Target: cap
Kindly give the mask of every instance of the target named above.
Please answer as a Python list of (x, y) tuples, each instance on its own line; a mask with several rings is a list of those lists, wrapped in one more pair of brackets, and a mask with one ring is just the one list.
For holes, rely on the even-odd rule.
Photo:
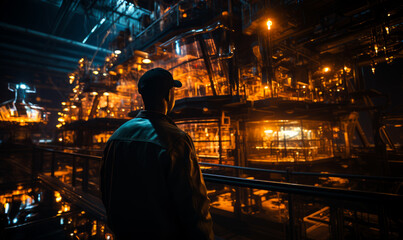
[(178, 80), (174, 80), (170, 72), (164, 69), (160, 68), (155, 68), (148, 71), (139, 79), (138, 84), (138, 89), (140, 94), (165, 94), (173, 87), (181, 87), (182, 83)]

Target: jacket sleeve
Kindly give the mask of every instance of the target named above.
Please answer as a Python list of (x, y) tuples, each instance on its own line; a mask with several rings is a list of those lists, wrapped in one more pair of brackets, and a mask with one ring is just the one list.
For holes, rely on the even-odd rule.
[(212, 219), (209, 211), (210, 201), (207, 195), (207, 191), (202, 174), (197, 161), (194, 145), (190, 137), (187, 134), (185, 137), (180, 139), (174, 144), (174, 148), (171, 152), (171, 170), (169, 176), (169, 185), (173, 198), (173, 203), (175, 210), (178, 214), (180, 224), (183, 228), (183, 233), (186, 234), (186, 239), (203, 240), (213, 240), (214, 236), (212, 228)]

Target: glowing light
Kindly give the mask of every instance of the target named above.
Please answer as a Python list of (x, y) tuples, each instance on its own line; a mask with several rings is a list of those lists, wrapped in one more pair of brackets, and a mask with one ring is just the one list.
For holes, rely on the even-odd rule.
[(91, 95), (95, 96), (99, 94), (96, 92), (91, 92)]
[(113, 76), (116, 76), (117, 74), (117, 73), (113, 71), (109, 71), (109, 74)]
[(26, 85), (21, 83), (20, 86), (21, 89), (27, 89), (27, 86)]
[(117, 55), (121, 54), (121, 50), (117, 49), (113, 52)]
[(271, 31), (272, 22), (269, 18), (267, 22), (266, 23), (269, 31), (270, 29)]
[(402, 127), (402, 125), (401, 124), (397, 124), (393, 126), (397, 128)]
[(268, 134), (273, 133), (273, 130), (269, 129), (270, 130), (264, 130), (264, 133)]
[(56, 191), (54, 194), (56, 202), (60, 202), (62, 199), (62, 198), (59, 192)]
[(73, 105), (70, 107), (73, 109), (77, 108), (77, 106)]
[(187, 18), (187, 13), (183, 13), (182, 16), (183, 18)]
[(328, 67), (324, 67), (323, 69), (323, 73), (324, 72), (326, 73), (330, 71), (330, 68)]
[(58, 118), (59, 123), (60, 122), (64, 122), (65, 121), (64, 118)]
[(70, 206), (66, 204), (66, 205), (63, 206), (63, 211), (66, 212), (70, 211)]
[(108, 96), (111, 95), (107, 92), (104, 92), (103, 94), (104, 96)]
[(63, 141), (63, 138), (59, 138), (58, 141), (61, 142)]
[(94, 75), (98, 75), (100, 73), (96, 70), (94, 70), (93, 73)]
[(151, 60), (147, 58), (145, 58), (141, 61), (145, 64), (150, 64), (151, 62)]

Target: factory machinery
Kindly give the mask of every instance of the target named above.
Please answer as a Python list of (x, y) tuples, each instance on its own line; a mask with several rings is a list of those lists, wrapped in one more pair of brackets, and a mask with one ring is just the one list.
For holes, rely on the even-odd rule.
[(48, 114), (43, 107), (28, 101), (27, 94), (31, 94), (36, 93), (36, 89), (23, 83), (16, 84), (8, 84), (8, 89), (16, 94), (15, 95), (14, 99), (4, 102), (0, 104), (0, 144), (7, 143), (30, 143), (35, 140), (39, 141), (39, 139), (42, 135), (42, 128), (48, 123)]
[[(376, 1), (356, 1), (347, 3), (339, 1), (179, 1), (153, 22), (144, 24), (143, 31), (136, 35), (124, 31), (111, 45), (115, 52), (107, 57), (103, 66), (93, 66), (90, 59), (80, 59), (78, 69), (68, 76), (73, 89), (68, 101), (62, 103), (58, 127), (60, 131), (57, 140), (68, 146), (77, 146), (83, 148), (102, 148), (115, 129), (143, 108), (141, 97), (137, 90), (137, 81), (142, 74), (151, 68), (160, 67), (168, 69), (184, 86), (176, 91), (176, 105), (171, 115), (178, 125), (193, 138), (200, 162), (205, 162), (244, 166), (253, 165), (310, 163), (329, 160), (335, 157), (350, 158), (354, 144), (368, 148), (374, 145), (391, 151), (396, 148), (382, 124), (381, 112), (386, 103), (385, 96), (377, 92), (365, 90), (361, 68), (369, 65), (374, 73), (378, 63), (393, 61), (401, 55), (401, 44), (398, 39), (398, 34), (401, 30), (401, 6), (395, 1), (385, 1), (381, 4)], [(361, 111), (369, 112), (376, 129), (369, 133), (375, 135), (373, 144), (364, 132), (358, 117)], [(376, 105), (372, 102), (375, 97), (381, 103)], [(357, 135), (361, 141), (354, 141)]]
[[(147, 70), (157, 67), (167, 68), (184, 86), (176, 90), (176, 104), (171, 116), (179, 127), (192, 137), (206, 182), (217, 236), (235, 240), (237, 235), (249, 239), (374, 239), (401, 239), (401, 218), (396, 208), (401, 190), (401, 178), (370, 175), (387, 175), (386, 154), (401, 150), (386, 130), (386, 121), (392, 119), (395, 130), (401, 127), (403, 117), (399, 113), (386, 117), (387, 97), (380, 92), (367, 90), (364, 70), (368, 69), (373, 75), (381, 64), (388, 64), (401, 58), (402, 5), (397, 1), (361, 1), (271, 0), (196, 1), (175, 1), (157, 17), (143, 16), (141, 32), (135, 34), (128, 30), (123, 32), (111, 44), (112, 54), (106, 57), (103, 66), (93, 65), (93, 59), (80, 58), (77, 70), (68, 75), (72, 90), (68, 99), (61, 103), (56, 141), (68, 150), (51, 149), (35, 146), (32, 156), (32, 171), (41, 173), (40, 178), (50, 184), (56, 179), (72, 187), (71, 195), (84, 193), (93, 194), (87, 204), (97, 202), (94, 196), (99, 196), (99, 169), (101, 156), (106, 141), (120, 125), (134, 117), (144, 107), (137, 89), (137, 81)], [(368, 152), (376, 162), (366, 161), (378, 171), (370, 173), (364, 167), (355, 165), (354, 156)], [(364, 176), (337, 174), (337, 166), (346, 166), (348, 173), (368, 175)], [(130, 199), (136, 191), (127, 187), (128, 208), (131, 203)], [(365, 121), (369, 121), (373, 129), (365, 129)], [(70, 148), (80, 149), (81, 153), (73, 152)], [(77, 221), (72, 218), (61, 224)], [(89, 149), (91, 154), (82, 154)]]

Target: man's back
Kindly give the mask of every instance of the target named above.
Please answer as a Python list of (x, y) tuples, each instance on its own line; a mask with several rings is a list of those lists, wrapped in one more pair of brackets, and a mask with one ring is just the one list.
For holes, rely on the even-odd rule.
[(101, 174), (101, 191), (108, 218), (108, 224), (118, 237), (122, 238), (145, 237), (149, 239), (213, 239), (211, 218), (209, 212), (209, 203), (206, 190), (196, 158), (193, 144), (189, 136), (178, 128), (169, 118), (162, 114), (149, 111), (142, 111), (136, 118), (121, 126), (110, 138), (105, 149), (104, 158)]

